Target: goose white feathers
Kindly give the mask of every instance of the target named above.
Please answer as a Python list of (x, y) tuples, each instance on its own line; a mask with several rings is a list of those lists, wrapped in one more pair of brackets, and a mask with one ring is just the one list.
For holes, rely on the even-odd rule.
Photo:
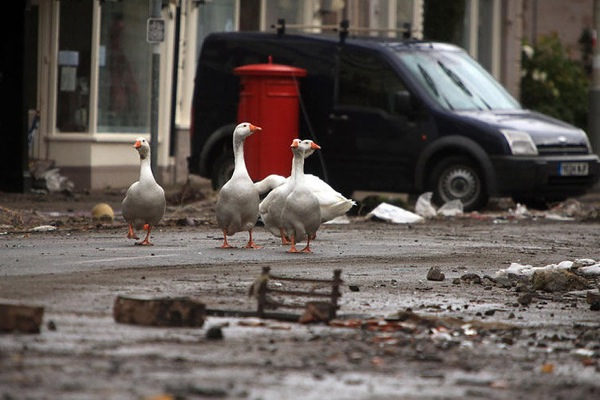
[(122, 214), (129, 227), (127, 238), (139, 239), (136, 234), (136, 230), (146, 229), (146, 235), (143, 241), (134, 243), (137, 245), (152, 245), (149, 239), (152, 228), (161, 220), (165, 212), (166, 204), (165, 196), (163, 188), (156, 181), (151, 170), (150, 157), (150, 146), (147, 140), (140, 137), (136, 141), (133, 147), (138, 151), (140, 159), (140, 173), (139, 180), (133, 183), (128, 189), (125, 197), (122, 202)]
[(315, 175), (307, 174), (305, 178), (312, 191), (317, 197), (319, 201), (321, 214), (321, 222), (324, 223), (330, 221), (347, 213), (356, 203), (355, 201), (347, 198), (338, 192), (325, 182)]
[(280, 175), (275, 174), (271, 174), (266, 177), (262, 180), (254, 183), (255, 186), (259, 193), (259, 195), (264, 195), (262, 194), (268, 193), (277, 187), (283, 185), (288, 179)]
[[(267, 196), (262, 200), (259, 206), (259, 212), (266, 229), (276, 236), (281, 238), (283, 244), (290, 244), (282, 231), (281, 216), (281, 211), (286, 197), (291, 193), (294, 170), (292, 167), (292, 176), (285, 178), (279, 175), (273, 174), (254, 184), (261, 194), (268, 192)], [(355, 201), (346, 198), (317, 176), (310, 174), (304, 174), (305, 181), (319, 201), (321, 217), (321, 223), (325, 223), (345, 214), (356, 204)], [(301, 155), (305, 158), (311, 155), (315, 149), (308, 149)]]
[[(291, 146), (293, 153), (294, 151), (291, 185), (291, 190), (285, 199), (281, 214), (281, 221), (285, 234), (291, 238), (291, 248), (287, 251), (292, 253), (301, 252), (311, 252), (310, 245), (311, 238), (315, 236), (321, 222), (320, 206), (317, 196), (313, 194), (311, 188), (305, 178), (304, 169), (304, 161), (306, 154), (320, 148), (317, 144), (310, 140), (301, 141), (295, 138)], [(296, 241), (307, 239), (306, 247), (301, 250), (296, 249)]]
[(246, 248), (261, 248), (253, 242), (252, 231), (258, 218), (260, 197), (257, 189), (249, 176), (244, 159), (244, 142), (247, 137), (262, 129), (248, 122), (244, 122), (237, 125), (233, 133), (234, 167), (234, 171), (230, 180), (226, 182), (220, 190), (216, 205), (216, 216), (217, 222), (223, 233), (223, 243), (221, 248), (232, 248), (227, 241), (227, 237), (241, 231), (249, 231), (249, 239)]

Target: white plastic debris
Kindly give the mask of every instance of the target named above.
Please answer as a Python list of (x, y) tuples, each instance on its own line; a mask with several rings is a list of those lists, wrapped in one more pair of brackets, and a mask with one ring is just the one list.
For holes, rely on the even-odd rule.
[(433, 192), (426, 192), (421, 194), (417, 200), (415, 206), (415, 213), (425, 218), (434, 218), (437, 214), (436, 210), (431, 201), (432, 196)]
[(598, 263), (593, 259), (575, 259), (575, 263), (582, 266), (591, 266)]
[(509, 213), (513, 215), (514, 217), (519, 218), (524, 218), (530, 216), (529, 211), (526, 206), (520, 203), (517, 203), (515, 209), (516, 210), (509, 210)]
[(584, 348), (580, 348), (578, 349), (573, 349), (571, 353), (578, 356), (585, 357), (593, 357), (594, 355), (594, 350)]
[(558, 270), (563, 270), (576, 269), (582, 273), (588, 275), (596, 274), (600, 275), (600, 264), (591, 259), (577, 259), (575, 262), (566, 260), (556, 264), (551, 264), (540, 267), (536, 267), (529, 265), (524, 265), (517, 263), (511, 263), (509, 268), (499, 270), (496, 274), (496, 276), (506, 276), (510, 274), (516, 275), (531, 276), (537, 271)]
[(393, 223), (419, 223), (424, 221), (424, 218), (421, 216), (388, 203), (381, 203), (365, 217), (370, 218), (376, 217), (382, 220)]
[(44, 232), (55, 231), (57, 228), (55, 226), (49, 225), (40, 225), (42, 226), (38, 226), (31, 229), (31, 231), (36, 232)]
[(453, 200), (446, 202), (443, 206), (436, 210), (436, 209), (432, 203), (432, 192), (425, 192), (419, 196), (415, 205), (415, 213), (425, 218), (433, 218), (439, 215), (446, 217), (453, 217), (462, 215), (464, 211), (463, 203), (458, 199)]
[(594, 265), (582, 267), (577, 270), (581, 271), (583, 274), (588, 275), (600, 275), (600, 263)]
[(74, 184), (67, 177), (60, 175), (58, 168), (54, 168), (44, 172), (41, 177), (45, 180), (47, 189), (51, 192), (70, 191), (74, 190)]
[(505, 269), (502, 269), (496, 273), (496, 276), (506, 276), (510, 274), (517, 275), (524, 275), (528, 276), (533, 275), (533, 265), (524, 265), (517, 263), (511, 263), (509, 267)]
[(545, 219), (556, 221), (575, 221), (575, 218), (554, 213), (555, 212), (549, 212), (545, 214)]
[(464, 209), (461, 200), (457, 199), (445, 203), (444, 205), (437, 210), (437, 214), (447, 217), (452, 217), (462, 215)]

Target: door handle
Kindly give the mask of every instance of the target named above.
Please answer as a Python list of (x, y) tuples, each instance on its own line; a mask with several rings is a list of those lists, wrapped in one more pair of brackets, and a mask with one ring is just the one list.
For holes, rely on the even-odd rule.
[(339, 115), (331, 113), (328, 118), (332, 121), (341, 121), (345, 122), (349, 120), (348, 116), (344, 114)]

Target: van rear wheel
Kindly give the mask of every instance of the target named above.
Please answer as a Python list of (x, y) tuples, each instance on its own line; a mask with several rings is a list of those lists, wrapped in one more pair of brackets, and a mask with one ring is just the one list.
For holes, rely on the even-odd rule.
[(429, 188), (433, 193), (432, 200), (437, 206), (441, 206), (447, 202), (457, 199), (461, 200), (464, 211), (471, 211), (481, 209), (487, 204), (488, 198), (482, 173), (476, 164), (473, 163), (469, 158), (460, 156), (452, 156), (443, 159), (435, 165), (429, 178)]
[(231, 151), (225, 151), (216, 158), (214, 162), (211, 177), (212, 186), (214, 190), (219, 190), (231, 177), (233, 173), (234, 169), (234, 159), (233, 155)]

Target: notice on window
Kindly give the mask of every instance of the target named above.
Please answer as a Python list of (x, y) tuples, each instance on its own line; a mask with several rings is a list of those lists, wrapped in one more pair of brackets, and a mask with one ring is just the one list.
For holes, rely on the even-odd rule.
[(79, 62), (79, 52), (75, 51), (71, 51), (64, 50), (60, 51), (59, 50), (58, 59), (58, 64), (62, 66), (77, 66)]
[(60, 74), (60, 91), (65, 92), (74, 92), (76, 89), (76, 75), (77, 67), (62, 66)]

